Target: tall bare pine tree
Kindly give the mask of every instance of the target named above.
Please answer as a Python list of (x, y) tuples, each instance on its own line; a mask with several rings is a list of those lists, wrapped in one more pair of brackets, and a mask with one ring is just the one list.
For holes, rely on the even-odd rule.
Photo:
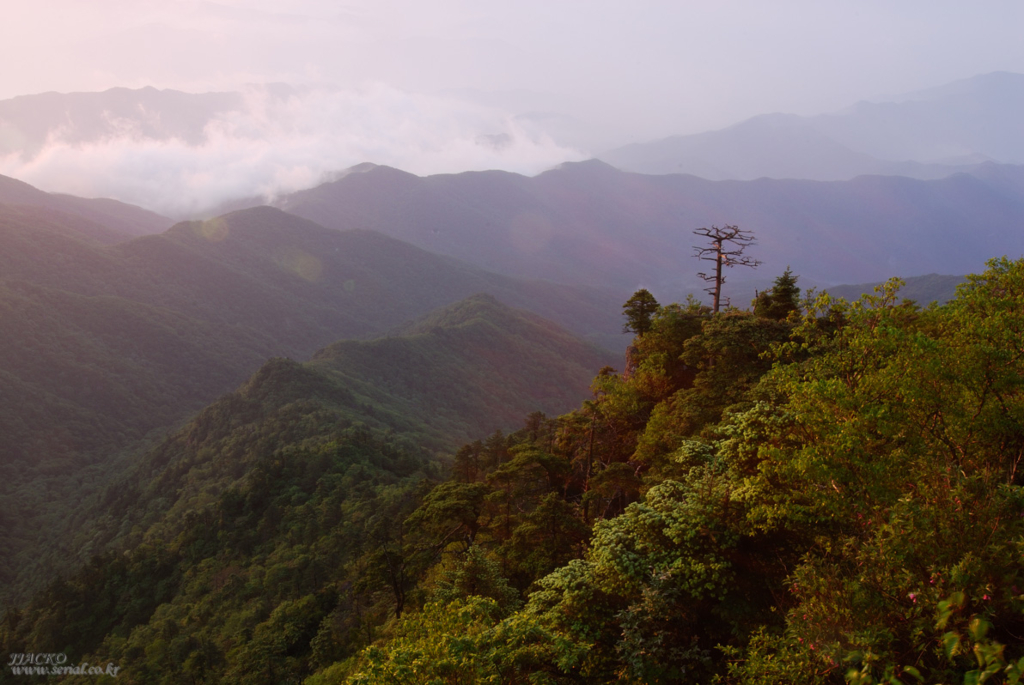
[[(754, 268), (763, 262), (743, 256), (744, 249), (756, 243), (752, 232), (742, 230), (736, 225), (727, 225), (720, 228), (716, 226), (709, 228), (704, 227), (694, 230), (694, 234), (707, 238), (710, 243), (707, 247), (694, 246), (694, 256), (702, 260), (715, 262), (715, 271), (710, 274), (702, 272), (697, 275), (711, 285), (704, 290), (713, 296), (713, 312), (718, 313), (722, 299), (722, 286), (725, 282), (724, 267), (745, 266)], [(726, 307), (729, 304), (726, 298)]]

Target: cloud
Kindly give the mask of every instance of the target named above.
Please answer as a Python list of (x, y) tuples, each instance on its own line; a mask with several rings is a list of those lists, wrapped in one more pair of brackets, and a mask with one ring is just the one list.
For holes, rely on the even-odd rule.
[(419, 175), (489, 169), (534, 174), (565, 161), (584, 159), (584, 153), (555, 143), (535, 122), (513, 117), (501, 110), (450, 97), (413, 94), (383, 84), (360, 89), (252, 87), (243, 90), (243, 107), (215, 115), (205, 123), (199, 143), (190, 144), (177, 137), (158, 138), (143, 133), (143, 121), (151, 125), (161, 113), (140, 111), (138, 118), (111, 120), (102, 136), (84, 141), (67, 127), (51, 131), (43, 148), (36, 154), (14, 153), (0, 158), (0, 173), (26, 181), (44, 190), (88, 197), (111, 197), (177, 217), (199, 214), (235, 198), (259, 196), (267, 198), (316, 185), (336, 172), (362, 162), (390, 165)]

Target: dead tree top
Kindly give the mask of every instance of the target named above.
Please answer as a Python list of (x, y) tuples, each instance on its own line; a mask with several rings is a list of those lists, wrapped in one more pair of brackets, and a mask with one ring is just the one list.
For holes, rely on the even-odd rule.
[[(693, 231), (695, 235), (703, 236), (711, 239), (711, 247), (693, 246), (695, 251), (694, 256), (709, 261), (717, 261), (719, 253), (725, 258), (729, 265), (758, 266), (761, 262), (748, 257), (740, 257), (747, 246), (755, 244), (755, 240), (752, 232), (743, 230), (736, 226), (727, 225), (720, 228), (716, 226), (700, 228)], [(725, 243), (731, 243), (735, 246), (731, 249), (725, 249)]]
[(723, 267), (744, 266), (754, 268), (760, 265), (762, 261), (742, 256), (743, 250), (756, 243), (752, 232), (745, 231), (734, 225), (727, 225), (720, 228), (716, 226), (709, 228), (704, 227), (694, 230), (693, 234), (709, 238), (710, 246), (694, 246), (694, 256), (702, 260), (716, 262), (715, 274), (700, 273), (696, 274), (704, 281), (713, 284), (704, 290), (714, 297), (713, 311), (718, 313), (722, 295), (721, 291), (726, 279), (723, 271)]

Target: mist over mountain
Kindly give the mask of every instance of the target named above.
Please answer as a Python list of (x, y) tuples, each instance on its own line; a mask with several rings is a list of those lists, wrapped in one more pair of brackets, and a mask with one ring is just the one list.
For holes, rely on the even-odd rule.
[(1024, 167), (985, 164), (974, 172), (928, 181), (897, 177), (867, 176), (840, 182), (795, 180), (711, 181), (683, 174), (655, 176), (621, 172), (600, 161), (565, 165), (531, 178), (499, 171), (420, 177), (386, 167), (361, 164), (331, 183), (280, 198), (276, 206), (335, 229), (368, 228), (505, 274), (614, 288), (625, 295), (641, 285), (670, 300), (704, 288), (695, 275), (703, 266), (693, 258), (693, 228), (734, 223), (755, 233), (758, 243), (747, 252), (764, 263), (755, 271), (733, 269), (726, 288), (741, 307), (788, 266), (810, 286), (868, 282), (931, 273), (959, 274), (977, 270), (993, 255), (1024, 253), (1024, 239), (1018, 228), (1024, 221)]
[[(650, 147), (666, 164), (646, 171), (679, 171), (672, 145), (681, 145), (693, 176), (625, 174), (598, 163), (566, 164), (531, 177), (503, 170), (421, 175), (387, 166), (388, 155), (401, 150), (446, 155), (461, 170), (469, 159), (507, 169), (513, 160), (531, 160), (535, 171), (565, 157), (545, 142), (542, 116), (532, 124), (505, 119), (500, 106), (476, 103), (465, 109), (458, 99), (424, 99), (385, 89), (365, 93), (278, 85), (199, 95), (151, 89), (29, 96), (0, 103), (8, 153), (1, 162), (28, 178), (70, 178), (90, 189), (187, 214), (218, 214), (267, 202), (333, 229), (372, 229), (505, 275), (609, 288), (623, 297), (639, 286), (649, 286), (666, 299), (700, 291), (691, 230), (706, 225), (737, 224), (757, 235), (756, 258), (765, 262), (757, 272), (731, 272), (726, 292), (741, 305), (790, 265), (806, 285), (876, 282), (891, 276), (976, 272), (990, 255), (1018, 254), (1024, 183), (1019, 167), (978, 160), (1013, 161), (1022, 157), (1015, 126), (1024, 96), (1023, 76), (998, 72), (876, 103), (862, 103), (837, 114), (812, 117), (764, 115), (727, 129)], [(167, 228), (169, 219), (109, 200), (87, 200), (44, 193), (12, 179), (0, 179), (0, 199), (74, 215), (81, 234), (109, 243)], [(383, 146), (371, 135), (402, 102), (417, 123), (413, 130), (396, 118), (394, 128), (418, 140), (411, 148), (401, 136)], [(386, 164), (344, 165), (367, 157)]]
[(89, 197), (113, 197), (177, 218), (194, 218), (235, 199), (256, 196), (266, 198), (316, 185), (335, 171), (369, 160), (422, 173), (498, 168), (534, 174), (564, 161), (585, 159), (586, 155), (553, 139), (541, 121), (515, 116), (497, 106), (452, 95), (422, 95), (380, 84), (354, 89), (264, 84), (229, 92), (188, 93), (172, 90), (115, 88), (97, 93), (43, 93), (0, 101), (0, 172), (45, 189)]
[(221, 685), (470, 685), (1017, 683), (1024, 678), (1024, 2), (925, 2), (455, 2), (290, 0), (166, 2), (48, 0), (8, 7), (0, 31), (0, 273), (0, 654), (0, 681)]
[(1020, 135), (1019, 123), (1024, 112), (1024, 73), (995, 72), (957, 81), (943, 86), (909, 93), (881, 102), (861, 102), (841, 112), (811, 118), (816, 127), (842, 144), (882, 159), (961, 164), (986, 160), (1018, 164), (1024, 163), (1024, 140)]
[[(196, 94), (146, 87), (141, 89), (113, 88), (103, 92), (47, 93), (20, 96), (0, 102), (0, 154), (18, 153), (26, 157), (36, 157), (55, 137), (71, 144), (93, 143), (105, 139), (127, 136), (157, 141), (179, 139), (195, 146), (207, 141), (207, 125), (218, 116), (243, 109), (245, 103), (242, 94), (235, 92), (215, 92)], [(283, 85), (271, 90), (282, 95), (294, 90)]]
[(877, 102), (861, 102), (839, 112), (807, 117), (788, 114), (765, 114), (724, 129), (694, 135), (678, 136), (618, 148), (599, 155), (600, 159), (624, 170), (653, 174), (686, 173), (716, 180), (730, 179), (750, 180), (762, 177), (825, 180), (844, 180), (867, 174), (897, 175), (929, 180), (970, 169), (983, 161), (1024, 164), (1024, 147), (1019, 124), (1024, 116), (1024, 74), (998, 72), (965, 79), (937, 88), (914, 92)]
[[(585, 120), (560, 113), (564, 98), (516, 91), (505, 93), (453, 88), (437, 95), (416, 94), (380, 85), (358, 89), (271, 84), (248, 86), (241, 90), (192, 94), (173, 90), (115, 88), (99, 93), (45, 93), (0, 101), (0, 172), (42, 188), (87, 197), (111, 197), (180, 219), (222, 213), (248, 197), (263, 202), (319, 184), (342, 170), (367, 161), (420, 175), (496, 169), (531, 175), (565, 162), (585, 160), (589, 154), (578, 134), (589, 127)], [(848, 180), (860, 175), (895, 175), (935, 180), (988, 162), (1024, 164), (1017, 123), (1024, 115), (1024, 75), (998, 72), (876, 102), (861, 102), (836, 113), (811, 116), (765, 113), (724, 129), (630, 145), (600, 154), (599, 158), (621, 169), (648, 174), (687, 173), (711, 180), (773, 178)]]

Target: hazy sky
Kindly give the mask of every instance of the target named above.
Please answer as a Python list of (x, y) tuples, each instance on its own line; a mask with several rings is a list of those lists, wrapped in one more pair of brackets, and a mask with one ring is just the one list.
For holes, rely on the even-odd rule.
[(328, 83), (352, 88), (382, 83), (413, 93), (447, 93), (469, 89), (500, 93), (489, 102), (558, 110), (595, 129), (595, 141), (614, 143), (719, 127), (769, 110), (812, 114), (841, 108), (860, 99), (923, 88), (993, 70), (1024, 71), (1024, 3), (1019, 0), (847, 0), (560, 1), (556, 0), (372, 0), (344, 3), (319, 0), (228, 0), (216, 3), (187, 0), (37, 0), (7, 6), (0, 29), (0, 52), (5, 66), (0, 99), (28, 93), (148, 86), (194, 91), (234, 88), (248, 82)]
[[(625, 143), (720, 128), (757, 114), (776, 111), (811, 114), (837, 110), (860, 100), (921, 89), (996, 70), (1024, 72), (1024, 3), (1020, 0), (714, 0), (665, 2), (637, 0), (360, 0), (344, 3), (321, 0), (89, 0), (40, 0), (8, 4), (0, 28), (0, 57), (4, 64), (0, 99), (48, 91), (96, 91), (116, 86), (172, 88), (192, 92), (238, 89), (245, 84), (279, 82), (331, 87), (270, 120), (266, 108), (248, 112), (246, 121), (221, 122), (203, 150), (164, 144), (140, 148), (128, 139), (88, 149), (57, 144), (37, 159), (0, 159), (0, 171), (48, 189), (142, 200), (150, 190), (124, 191), (125, 183), (169, 187), (165, 176), (146, 172), (176, 163), (184, 170), (176, 194), (207, 192), (209, 199), (237, 192), (286, 190), (312, 183), (326, 171), (365, 161), (391, 164), (417, 173), (498, 167), (532, 174), (566, 159), (581, 159)], [(478, 143), (482, 138), (513, 141), (499, 150)]]

